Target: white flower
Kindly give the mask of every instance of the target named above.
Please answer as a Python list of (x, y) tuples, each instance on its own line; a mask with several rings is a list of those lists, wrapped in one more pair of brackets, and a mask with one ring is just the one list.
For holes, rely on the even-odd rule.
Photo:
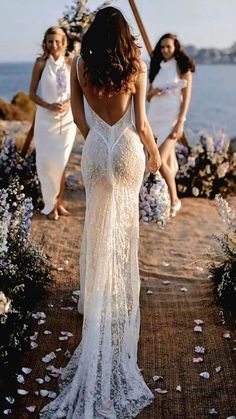
[(217, 174), (219, 178), (223, 178), (227, 172), (229, 168), (229, 163), (228, 161), (224, 163), (223, 163), (219, 166), (218, 166), (217, 170)]
[(1, 290), (0, 292), (0, 315), (3, 315), (8, 313), (10, 309), (11, 304), (11, 300), (7, 299), (5, 295)]
[(197, 187), (193, 187), (192, 191), (193, 195), (197, 197), (199, 194), (199, 189)]

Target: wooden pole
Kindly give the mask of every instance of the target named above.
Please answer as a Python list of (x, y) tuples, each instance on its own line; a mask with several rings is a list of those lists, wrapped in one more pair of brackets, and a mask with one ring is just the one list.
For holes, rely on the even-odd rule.
[(151, 56), (153, 51), (153, 50), (152, 46), (148, 37), (142, 21), (134, 0), (129, 0), (129, 3), (133, 13), (139, 29), (141, 34), (149, 56)]

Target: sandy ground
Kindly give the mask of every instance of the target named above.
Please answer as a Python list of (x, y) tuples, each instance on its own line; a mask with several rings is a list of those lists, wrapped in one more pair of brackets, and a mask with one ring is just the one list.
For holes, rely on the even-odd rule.
[[(139, 346), (139, 366), (143, 369), (145, 378), (155, 395), (155, 402), (138, 416), (141, 419), (201, 419), (211, 417), (209, 411), (214, 408), (218, 413), (218, 418), (225, 419), (236, 414), (236, 335), (234, 323), (229, 324), (225, 323), (222, 310), (214, 304), (213, 285), (208, 272), (208, 265), (214, 258), (214, 252), (217, 246), (212, 237), (212, 233), (222, 231), (223, 226), (213, 201), (189, 198), (183, 200), (183, 209), (176, 218), (170, 221), (164, 230), (160, 230), (154, 225), (140, 225), (140, 270), (142, 283), (141, 294), (141, 326)], [(19, 419), (32, 417), (37, 418), (40, 408), (50, 400), (46, 397), (36, 396), (33, 392), (42, 389), (57, 390), (57, 379), (53, 378), (50, 383), (36, 384), (35, 379), (46, 375), (45, 365), (40, 358), (54, 350), (57, 356), (53, 364), (57, 367), (66, 365), (68, 361), (65, 355), (66, 350), (73, 352), (81, 338), (82, 317), (76, 312), (76, 304), (72, 297), (72, 291), (79, 288), (79, 250), (84, 219), (85, 197), (79, 171), (81, 144), (76, 142), (67, 172), (73, 175), (72, 179), (75, 190), (66, 192), (66, 202), (71, 212), (71, 217), (62, 217), (55, 223), (38, 214), (33, 217), (33, 239), (39, 241), (43, 235), (45, 242), (44, 248), (59, 269), (45, 299), (34, 311), (44, 311), (47, 315), (46, 323), (38, 327), (36, 320), (32, 332), (39, 331), (38, 348), (25, 354), (21, 365), (32, 368), (32, 373), (26, 377), (24, 386), (19, 386), (29, 391), (28, 395), (20, 398), (19, 403), (13, 409), (12, 417)], [(200, 364), (193, 364), (193, 358), (198, 356), (193, 349), (199, 345), (205, 347), (206, 351)], [(64, 342), (58, 340), (61, 331), (69, 331), (74, 335)], [(202, 332), (194, 332), (195, 319), (203, 320)], [(35, 413), (27, 413), (26, 406), (36, 405)], [(203, 372), (209, 372), (211, 378), (205, 379), (198, 375)], [(231, 339), (226, 339), (222, 336), (229, 329), (231, 334)], [(152, 376), (159, 375), (163, 377), (160, 381), (154, 382)], [(167, 390), (167, 394), (158, 394), (157, 389)], [(44, 330), (49, 330), (53, 334), (45, 335)], [(235, 206), (236, 197), (229, 201)], [(176, 386), (181, 386), (181, 392), (176, 390)], [(214, 370), (218, 367), (222, 367), (218, 373)]]

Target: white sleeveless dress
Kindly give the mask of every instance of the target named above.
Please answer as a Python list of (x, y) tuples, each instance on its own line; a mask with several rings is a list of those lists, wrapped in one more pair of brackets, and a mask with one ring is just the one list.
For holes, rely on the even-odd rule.
[[(160, 96), (155, 96), (152, 98), (148, 107), (148, 119), (153, 132), (158, 139), (158, 147), (162, 144), (169, 135), (177, 121), (182, 101), (182, 96), (181, 89), (177, 89)], [(160, 65), (160, 69), (152, 84), (154, 88), (165, 89), (169, 85), (180, 82), (180, 78), (178, 73), (176, 60), (173, 58), (168, 61), (162, 61)], [(173, 159), (173, 170), (177, 173), (178, 166), (175, 153), (175, 149), (173, 147), (172, 161)]]
[(80, 256), (81, 286), (81, 296), (78, 309), (84, 313), (82, 340), (64, 371), (61, 378), (61, 394), (42, 410), (40, 417), (46, 419), (63, 418), (72, 419), (127, 419), (136, 416), (144, 407), (152, 402), (153, 394), (145, 383), (137, 365), (137, 348), (139, 335), (140, 313), (139, 303), (140, 283), (138, 263), (139, 219), (138, 197), (145, 167), (145, 157), (142, 144), (131, 119), (131, 104), (121, 119), (111, 127), (87, 106), (90, 111), (90, 130), (86, 139), (82, 155), (82, 171), (86, 192), (86, 210), (84, 230)]
[[(74, 124), (71, 109), (65, 114), (55, 113), (37, 105), (35, 122), (34, 135), (36, 151), (36, 165), (41, 187), (44, 203), (43, 214), (49, 214), (53, 209), (60, 190), (60, 185), (63, 173), (67, 164), (72, 148), (76, 133), (76, 125)], [(40, 96), (49, 103), (64, 102), (70, 98), (70, 73), (65, 61), (64, 56), (60, 56), (57, 61), (50, 55), (47, 61), (41, 77), (39, 86), (40, 92)], [(58, 73), (62, 79), (61, 81), (65, 88), (60, 90), (58, 86)]]

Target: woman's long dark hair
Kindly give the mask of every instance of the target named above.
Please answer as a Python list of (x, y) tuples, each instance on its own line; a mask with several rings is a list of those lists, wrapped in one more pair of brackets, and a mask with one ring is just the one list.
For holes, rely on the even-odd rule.
[(106, 93), (112, 95), (121, 92), (134, 91), (134, 83), (140, 72), (140, 61), (139, 63), (140, 50), (139, 46), (135, 43), (135, 38), (131, 33), (130, 28), (123, 15), (118, 9), (111, 7), (107, 7), (98, 11), (94, 20), (82, 39), (81, 51), (81, 55), (84, 61), (84, 74), (85, 80), (95, 88), (99, 95)]
[(161, 52), (161, 41), (168, 38), (173, 40), (174, 42), (175, 49), (174, 53), (174, 57), (177, 63), (180, 73), (183, 74), (189, 71), (194, 72), (195, 70), (195, 65), (193, 61), (186, 55), (181, 46), (176, 36), (170, 33), (167, 33), (162, 36), (157, 43), (154, 50), (152, 54), (150, 65), (149, 75), (149, 79), (150, 83), (152, 83), (160, 69), (160, 64), (163, 60), (163, 56)]

